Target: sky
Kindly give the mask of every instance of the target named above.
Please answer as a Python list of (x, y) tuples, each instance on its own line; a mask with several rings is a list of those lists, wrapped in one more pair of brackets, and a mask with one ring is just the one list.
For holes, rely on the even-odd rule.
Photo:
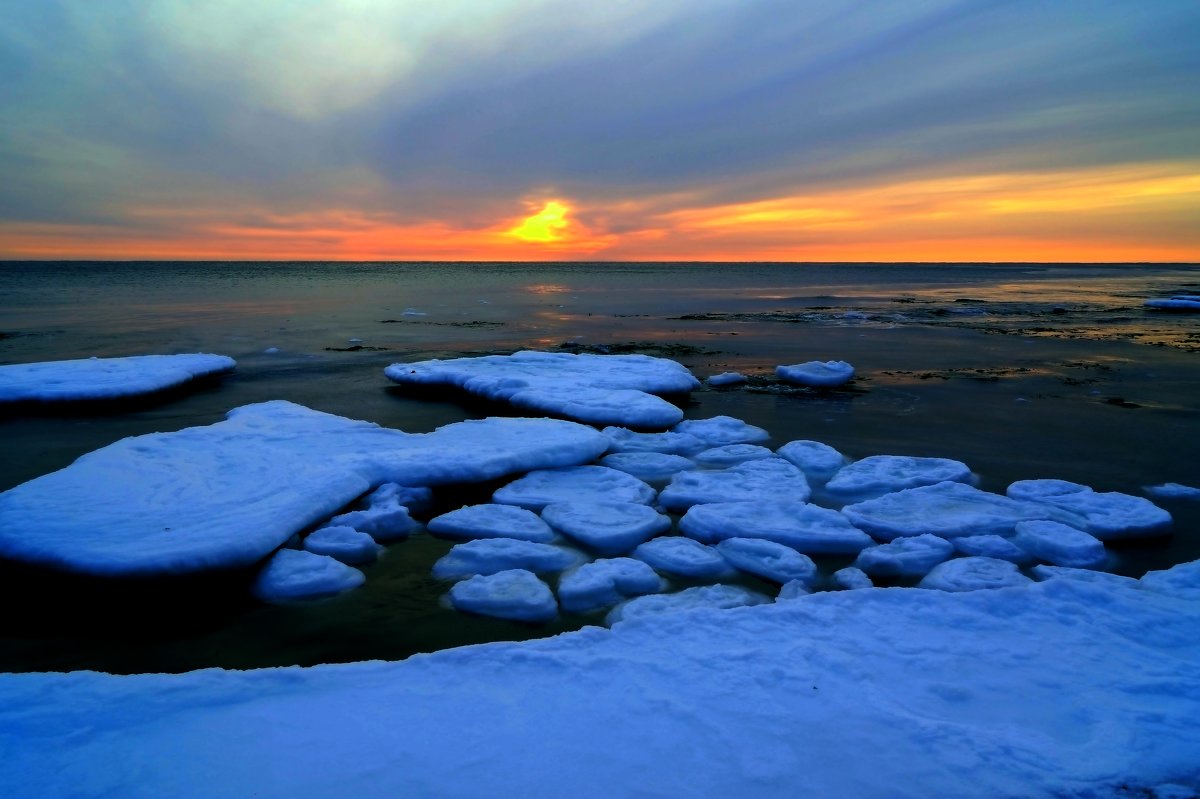
[(561, 0), (6, 0), (0, 7), (0, 259), (189, 259), (813, 261), (1200, 261), (1200, 2), (1189, 0), (678, 0), (567, 2)]

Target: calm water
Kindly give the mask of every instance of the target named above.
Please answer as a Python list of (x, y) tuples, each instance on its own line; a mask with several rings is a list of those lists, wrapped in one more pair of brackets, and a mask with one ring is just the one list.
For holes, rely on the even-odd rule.
[[(0, 364), (93, 356), (206, 351), (234, 356), (239, 370), (216, 386), (126, 412), (0, 418), (0, 491), (36, 477), (124, 436), (211, 423), (241, 404), (278, 398), (415, 432), (497, 411), (477, 404), (421, 401), (390, 388), (381, 370), (393, 361), (563, 346), (631, 350), (674, 357), (702, 376), (730, 369), (763, 376), (749, 390), (699, 391), (685, 412), (693, 419), (728, 413), (769, 429), (775, 446), (796, 438), (820, 439), (855, 457), (884, 453), (951, 457), (968, 462), (992, 491), (1020, 478), (1057, 477), (1136, 494), (1143, 485), (1171, 481), (1200, 486), (1200, 316), (1150, 313), (1140, 307), (1146, 297), (1200, 292), (1200, 266), (641, 264), (179, 264), (0, 263)], [(238, 579), (175, 590), (154, 586), (125, 591), (53, 580), (9, 566), (0, 577), (6, 599), (24, 610), (0, 621), (0, 669), (98, 668), (115, 671), (179, 670), (214, 665), (238, 667), (398, 657), (464, 643), (545, 635), (595, 621), (568, 617), (549, 627), (531, 627), (457, 615), (438, 604), (447, 586), (429, 577), (429, 567), (449, 545), (422, 535), (393, 547), (368, 572), (366, 587), (330, 601), (298, 607), (264, 608), (246, 600)], [(1200, 503), (1161, 501), (1177, 517), (1174, 537), (1117, 551), (1116, 570), (1133, 575), (1200, 556)], [(777, 391), (767, 377), (776, 364), (816, 359), (851, 360), (861, 375), (852, 389), (823, 396)], [(446, 491), (438, 498), (445, 508), (485, 495)]]

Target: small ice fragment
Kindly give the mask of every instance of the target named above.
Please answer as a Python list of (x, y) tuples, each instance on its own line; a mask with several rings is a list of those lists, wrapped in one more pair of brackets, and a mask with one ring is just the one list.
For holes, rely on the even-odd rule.
[(737, 372), (728, 371), (718, 374), (712, 375), (706, 379), (707, 384), (714, 387), (718, 387), (743, 384), (747, 381), (747, 377)]
[(710, 468), (724, 468), (748, 461), (775, 457), (775, 453), (763, 446), (751, 444), (730, 444), (707, 449), (694, 455), (693, 460), (702, 466)]
[(783, 584), (776, 598), (776, 601), (784, 601), (802, 598), (812, 593), (810, 585), (805, 580), (796, 579)]
[(305, 551), (285, 549), (275, 553), (257, 577), (253, 589), (256, 596), (267, 602), (282, 602), (327, 596), (343, 592), (357, 587), (365, 581), (365, 574), (331, 557)]
[(523, 569), (537, 574), (562, 571), (582, 563), (586, 558), (579, 552), (546, 544), (507, 538), (474, 539), (457, 545), (433, 565), (432, 575), (440, 579), (458, 579), (475, 575), (488, 575), (507, 570)]
[(650, 483), (659, 483), (667, 481), (678, 472), (692, 470), (698, 467), (695, 462), (683, 456), (656, 452), (616, 452), (606, 456), (600, 461), (600, 465), (627, 473), (640, 480)]
[(639, 545), (633, 553), (633, 557), (645, 562), (658, 571), (664, 573), (694, 579), (715, 579), (731, 575), (734, 570), (716, 549), (689, 538), (677, 536), (668, 536), (651, 540)]
[(617, 555), (627, 553), (635, 547), (671, 528), (671, 519), (646, 505), (632, 502), (597, 501), (579, 501), (549, 504), (542, 511), (542, 519), (558, 531), (604, 555)]
[(554, 532), (537, 514), (523, 508), (501, 504), (483, 504), (463, 507), (431, 519), (426, 526), (433, 535), (451, 538), (509, 538), (547, 544), (557, 538)]
[(1158, 485), (1144, 487), (1144, 491), (1152, 496), (1160, 498), (1189, 499), (1200, 499), (1200, 488), (1188, 486), (1173, 482), (1169, 482)]
[(280, 352), (280, 348), (272, 346), (267, 348), (263, 350), (263, 354), (276, 354)]
[(1030, 579), (1019, 572), (1016, 565), (1008, 561), (984, 557), (965, 557), (944, 562), (936, 566), (920, 582), (918, 587), (953, 592), (960, 592), (1011, 587), (1031, 583)]
[(604, 427), (602, 432), (611, 442), (609, 451), (613, 453), (634, 452), (650, 452), (667, 454), (688, 455), (706, 448), (706, 442), (690, 434), (669, 431), (660, 433), (645, 433), (637, 432), (621, 427)]
[(718, 416), (699, 420), (687, 420), (680, 422), (673, 428), (673, 432), (690, 434), (702, 440), (709, 446), (744, 443), (755, 443), (768, 440), (771, 435), (765, 430), (729, 416)]
[(405, 539), (418, 525), (409, 515), (407, 508), (394, 502), (381, 502), (370, 506), (364, 510), (352, 511), (335, 516), (328, 523), (332, 526), (347, 526), (368, 534), (378, 542), (385, 543)]
[(795, 580), (800, 580), (811, 585), (817, 578), (817, 568), (810, 558), (784, 545), (768, 540), (736, 537), (724, 540), (717, 544), (718, 551), (734, 567), (767, 580), (782, 584)]
[(1025, 521), (1017, 524), (1012, 543), (1029, 553), (1036, 558), (1054, 565), (1078, 568), (1093, 568), (1102, 565), (1107, 557), (1103, 543), (1093, 536), (1076, 528), (1052, 521)]
[(425, 312), (422, 312), (414, 308), (405, 308), (401, 315), (410, 317), (421, 316), (425, 316), (429, 315)]
[(995, 534), (961, 536), (951, 540), (956, 550), (963, 555), (995, 558), (1016, 563), (1023, 563), (1033, 560), (1033, 556), (1028, 552), (1015, 544), (1011, 540)]
[(612, 626), (620, 622), (657, 615), (704, 609), (720, 610), (764, 604), (770, 602), (766, 596), (739, 586), (716, 585), (695, 587), (673, 594), (657, 594), (641, 596), (619, 604), (606, 616), (606, 624)]
[(350, 338), (347, 343), (354, 344), (361, 344), (364, 340), (360, 338)]
[(928, 534), (898, 539), (890, 543), (862, 550), (852, 565), (873, 577), (887, 576), (892, 577), (915, 577), (925, 575), (936, 565), (954, 556), (954, 548), (950, 541)]
[(825, 487), (825, 492), (832, 497), (845, 502), (857, 502), (910, 488), (932, 485), (946, 481), (969, 483), (973, 476), (968, 466), (958, 461), (941, 458), (878, 455), (867, 457), (845, 466), (832, 476)]
[(1165, 299), (1149, 299), (1144, 302), (1145, 307), (1156, 310), (1183, 312), (1200, 312), (1200, 297), (1189, 295), (1181, 295)]
[(531, 572), (521, 569), (511, 569), (488, 575), (478, 575), (454, 584), (449, 593), (450, 604), (457, 610), (511, 620), (538, 623), (548, 622), (557, 615), (557, 606), (550, 588)]
[(805, 386), (826, 388), (840, 386), (850, 381), (856, 372), (852, 365), (844, 361), (811, 361), (793, 365), (780, 365), (776, 367), (776, 375), (784, 381)]
[(601, 466), (578, 466), (559, 469), (532, 471), (520, 478), (496, 490), (492, 499), (498, 503), (518, 506), (538, 512), (547, 505), (562, 502), (617, 501), (650, 504), (655, 498), (656, 492), (651, 486), (624, 472)]
[(431, 488), (418, 486), (405, 486), (394, 483), (383, 483), (365, 498), (367, 503), (370, 507), (391, 507), (395, 505), (403, 506), (410, 511), (419, 513), (427, 510), (432, 506), (433, 494)]
[(767, 501), (784, 499), (802, 502), (807, 501), (811, 493), (804, 473), (781, 458), (773, 458), (745, 462), (724, 470), (680, 472), (673, 477), (671, 483), (660, 493), (659, 501), (666, 510), (682, 511), (695, 505), (714, 502)]
[(824, 485), (844, 466), (851, 461), (834, 448), (819, 442), (807, 440), (797, 440), (785, 444), (777, 450), (777, 454), (802, 470), (812, 486)]
[(303, 544), (305, 550), (320, 555), (330, 556), (348, 565), (360, 565), (374, 561), (378, 556), (381, 548), (370, 535), (347, 526), (331, 526), (317, 530), (305, 537)]
[(650, 566), (639, 560), (623, 557), (596, 560), (564, 574), (559, 580), (558, 595), (563, 608), (571, 612), (584, 613), (609, 607), (630, 597), (662, 591), (666, 584)]
[(701, 542), (710, 543), (733, 537), (756, 538), (774, 541), (806, 554), (853, 554), (875, 543), (868, 535), (854, 526), (840, 512), (797, 501), (768, 501), (707, 503), (692, 506), (680, 521), (680, 529), (684, 534)]
[(846, 590), (854, 590), (874, 587), (873, 581), (864, 571), (855, 567), (851, 566), (840, 569), (834, 572), (832, 576), (835, 584), (839, 587)]

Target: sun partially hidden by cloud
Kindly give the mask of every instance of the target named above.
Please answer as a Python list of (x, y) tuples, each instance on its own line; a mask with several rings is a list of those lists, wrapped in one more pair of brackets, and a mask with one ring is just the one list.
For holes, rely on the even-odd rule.
[(569, 206), (559, 200), (550, 200), (536, 213), (526, 218), (518, 225), (506, 232), (511, 236), (525, 242), (561, 242), (569, 236), (568, 228), (570, 224), (566, 217), (571, 210)]

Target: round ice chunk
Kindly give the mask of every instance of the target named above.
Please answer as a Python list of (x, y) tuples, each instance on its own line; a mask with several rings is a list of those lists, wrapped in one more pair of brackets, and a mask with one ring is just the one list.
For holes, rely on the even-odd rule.
[(655, 452), (667, 454), (680, 454), (685, 455), (699, 451), (707, 446), (705, 442), (693, 435), (677, 432), (645, 433), (637, 432), (621, 427), (606, 427), (601, 432), (611, 441), (609, 452)]
[(1056, 519), (1087, 531), (1102, 540), (1151, 536), (1165, 533), (1173, 523), (1171, 515), (1145, 498), (1114, 492), (1096, 492), (1086, 486), (1059, 480), (1027, 480), (1014, 483), (1008, 489), (1009, 496), (1028, 498), (1032, 503), (1065, 511), (1068, 518)]
[(1037, 559), (1058, 566), (1081, 568), (1097, 567), (1103, 564), (1107, 557), (1103, 543), (1092, 535), (1072, 527), (1054, 521), (1025, 521), (1017, 524), (1012, 543), (1024, 550)]
[(586, 559), (582, 553), (550, 545), (514, 539), (494, 538), (472, 540), (455, 546), (432, 566), (432, 575), (440, 579), (457, 579), (474, 575), (487, 575), (513, 569), (522, 569), (537, 573), (558, 572), (577, 565)]
[(729, 444), (762, 442), (769, 439), (770, 435), (765, 429), (750, 425), (743, 421), (729, 416), (718, 416), (706, 419), (682, 421), (673, 428), (674, 432), (690, 434), (702, 440), (709, 446), (719, 446)]
[(1016, 481), (1007, 488), (1006, 493), (1010, 498), (1021, 500), (1047, 500), (1072, 494), (1094, 492), (1089, 486), (1068, 481), (1056, 479), (1029, 479)]
[(1189, 499), (1200, 499), (1200, 488), (1185, 485), (1173, 482), (1169, 482), (1157, 485), (1144, 487), (1144, 491), (1153, 496), (1160, 498)]
[(659, 496), (659, 503), (668, 510), (681, 511), (698, 504), (718, 502), (763, 501), (786, 499), (802, 502), (807, 501), (811, 493), (803, 472), (782, 459), (772, 458), (745, 462), (724, 470), (684, 472), (677, 474)]
[(427, 527), (430, 532), (439, 536), (453, 538), (510, 538), (548, 544), (557, 537), (552, 529), (532, 511), (510, 505), (496, 504), (482, 504), (460, 508), (430, 520)]
[(555, 503), (584, 501), (616, 501), (648, 504), (654, 500), (656, 492), (651, 486), (624, 472), (601, 466), (578, 466), (558, 469), (533, 471), (515, 481), (496, 490), (493, 495), (494, 502), (522, 507), (537, 512), (547, 505)]
[(852, 565), (873, 577), (887, 576), (900, 577), (913, 577), (925, 575), (936, 565), (954, 556), (954, 547), (950, 542), (932, 535), (925, 534), (909, 538), (900, 538), (890, 543), (862, 550)]
[(450, 590), (449, 597), (451, 605), (458, 610), (505, 619), (529, 622), (548, 622), (557, 615), (557, 606), (550, 588), (531, 572), (521, 569), (511, 569), (488, 575), (478, 575), (457, 583)]
[(783, 584), (779, 592), (776, 597), (776, 601), (784, 601), (796, 599), (810, 595), (812, 591), (809, 583), (801, 579), (795, 579)]
[(663, 533), (671, 527), (671, 519), (646, 505), (628, 502), (601, 502), (582, 501), (557, 503), (545, 506), (541, 517), (555, 529), (605, 555), (623, 554), (656, 535)]
[(406, 507), (411, 512), (421, 512), (430, 508), (433, 500), (432, 491), (429, 487), (413, 486), (403, 486), (396, 483), (384, 483), (367, 496), (366, 500), (368, 505), (372, 507), (398, 505)]
[(812, 485), (824, 485), (850, 460), (841, 453), (832, 447), (819, 442), (807, 440), (798, 440), (787, 443), (777, 450), (777, 454), (802, 470)]
[(723, 502), (691, 506), (680, 522), (680, 530), (698, 541), (710, 543), (733, 537), (756, 538), (775, 541), (807, 554), (853, 554), (875, 543), (868, 535), (854, 526), (839, 512), (798, 501), (761, 501), (757, 502)]
[(861, 569), (852, 566), (843, 568), (834, 572), (832, 576), (835, 584), (842, 589), (851, 590), (870, 588), (874, 585), (870, 577)]
[(343, 592), (357, 587), (365, 581), (365, 574), (331, 557), (304, 551), (284, 549), (275, 553), (257, 577), (253, 589), (256, 596), (267, 602), (282, 602), (327, 596)]
[(747, 382), (747, 378), (743, 375), (737, 372), (728, 371), (723, 373), (712, 375), (705, 380), (709, 386), (716, 387), (735, 385), (739, 385)]
[(719, 578), (730, 574), (734, 571), (717, 550), (691, 539), (678, 536), (669, 536), (651, 540), (639, 545), (632, 555), (645, 562), (660, 572), (695, 579), (708, 579)]
[(659, 482), (668, 480), (676, 473), (697, 468), (697, 464), (688, 458), (679, 455), (651, 452), (620, 452), (607, 455), (599, 462), (603, 466), (627, 473), (640, 480), (648, 482)]
[(972, 479), (971, 471), (965, 464), (951, 459), (880, 455), (867, 457), (843, 467), (827, 482), (825, 490), (831, 497), (848, 502), (860, 501), (909, 488), (931, 485), (946, 481), (965, 483)]
[(766, 596), (741, 587), (718, 585), (696, 587), (672, 594), (647, 595), (626, 601), (614, 608), (606, 618), (606, 623), (611, 626), (619, 622), (642, 618), (648, 616), (682, 612), (700, 609), (726, 609), (763, 604), (770, 601)]
[(560, 579), (558, 589), (559, 598), (564, 609), (572, 612), (583, 613), (609, 607), (630, 597), (660, 592), (665, 587), (665, 583), (650, 566), (641, 561), (630, 558), (613, 558), (593, 561), (563, 575)]
[(817, 579), (817, 568), (810, 558), (784, 545), (769, 540), (745, 538), (728, 538), (717, 545), (718, 552), (733, 566), (748, 573), (782, 584), (795, 580), (800, 580), (810, 585)]
[(749, 461), (775, 457), (775, 453), (768, 448), (752, 444), (732, 444), (707, 449), (694, 455), (693, 460), (702, 466), (713, 468), (723, 468)]
[(349, 527), (369, 535), (378, 542), (388, 542), (406, 539), (418, 525), (410, 516), (407, 508), (394, 502), (371, 505), (367, 509), (348, 512), (334, 517), (329, 522), (330, 526), (340, 526)]
[(944, 562), (936, 566), (919, 582), (919, 587), (954, 592), (960, 592), (1010, 587), (1028, 584), (1031, 580), (1019, 572), (1015, 564), (1008, 561), (985, 557), (965, 557)]
[(1034, 559), (1028, 552), (1015, 544), (1011, 540), (995, 534), (955, 537), (952, 542), (958, 552), (964, 555), (986, 557), (1010, 561), (1016, 563), (1024, 563)]
[(854, 377), (855, 371), (852, 365), (844, 361), (812, 361), (793, 365), (781, 365), (776, 367), (776, 375), (781, 379), (787, 382), (812, 387), (834, 387), (839, 386), (849, 381)]
[(305, 538), (303, 544), (305, 550), (320, 555), (327, 555), (349, 565), (358, 565), (371, 562), (377, 558), (381, 548), (369, 534), (344, 526), (331, 526), (314, 531)]

